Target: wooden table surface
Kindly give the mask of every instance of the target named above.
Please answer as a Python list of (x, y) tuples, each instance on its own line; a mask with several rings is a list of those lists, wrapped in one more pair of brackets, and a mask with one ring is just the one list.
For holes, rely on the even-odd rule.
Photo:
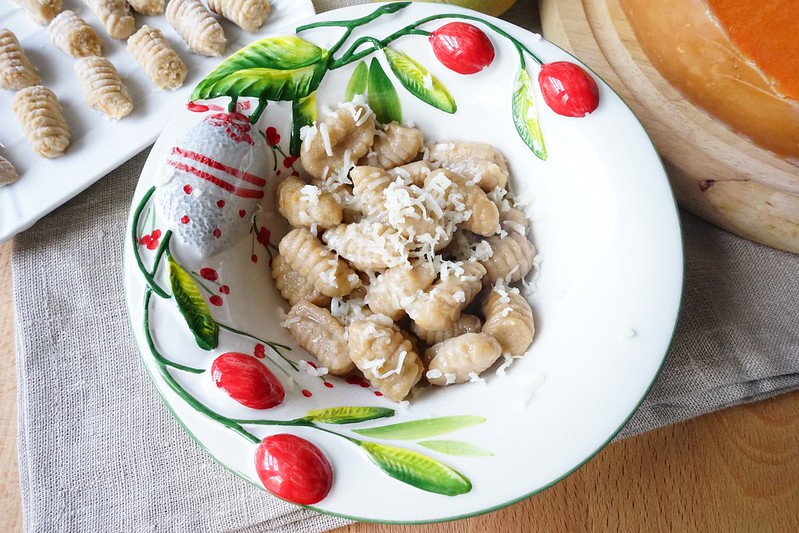
[[(543, 493), (494, 513), (462, 521), (413, 528), (421, 532), (498, 531), (640, 531), (663, 530), (686, 531), (799, 531), (799, 392), (754, 404), (735, 407), (610, 445), (575, 474)], [(11, 243), (0, 244), (0, 521), (4, 532), (13, 533), (22, 530), (16, 447), (16, 395), (13, 299), (11, 292)], [(370, 524), (355, 524), (341, 530), (353, 533), (399, 532), (411, 528)]]

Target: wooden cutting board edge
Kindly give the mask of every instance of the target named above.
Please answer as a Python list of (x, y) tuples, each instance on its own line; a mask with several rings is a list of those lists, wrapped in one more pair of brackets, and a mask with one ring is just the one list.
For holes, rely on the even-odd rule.
[(640, 48), (618, 0), (540, 0), (541, 18), (545, 37), (578, 57), (601, 76), (629, 105), (641, 121), (659, 152), (668, 171), (674, 192), (681, 206), (706, 220), (737, 234), (773, 247), (799, 253), (799, 168), (750, 143), (686, 100), (651, 65)]

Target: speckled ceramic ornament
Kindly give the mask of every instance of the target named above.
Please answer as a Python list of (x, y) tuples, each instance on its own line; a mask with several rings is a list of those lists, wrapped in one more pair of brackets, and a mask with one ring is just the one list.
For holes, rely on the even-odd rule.
[(224, 250), (247, 233), (258, 202), (263, 198), (270, 155), (262, 136), (255, 135), (246, 116), (240, 113), (212, 112), (193, 127), (171, 148), (165, 164), (173, 173), (158, 190), (157, 200), (160, 210), (179, 239), (191, 250), (202, 257), (211, 257)]

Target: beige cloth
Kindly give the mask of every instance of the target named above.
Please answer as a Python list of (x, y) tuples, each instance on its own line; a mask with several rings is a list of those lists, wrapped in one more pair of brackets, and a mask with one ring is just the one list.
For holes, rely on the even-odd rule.
[[(122, 254), (124, 226), (134, 188), (147, 153), (140, 154), (16, 239), (13, 259), (19, 403), (19, 456), (25, 528), (32, 532), (118, 532), (319, 531), (345, 524), (344, 520), (313, 513), (285, 503), (244, 482), (214, 462), (173, 419), (145, 373), (128, 324), (122, 287)], [(664, 370), (643, 405), (620, 435), (631, 435), (734, 404), (751, 401), (799, 388), (799, 256), (775, 251), (728, 234), (684, 214), (686, 273), (684, 305), (675, 340)], [(507, 18), (529, 28), (537, 21), (532, 1), (520, 1)], [(338, 2), (316, 2), (322, 8)]]

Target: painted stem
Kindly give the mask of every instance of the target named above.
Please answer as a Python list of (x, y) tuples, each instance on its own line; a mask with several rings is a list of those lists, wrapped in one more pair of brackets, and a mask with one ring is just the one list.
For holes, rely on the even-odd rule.
[(167, 366), (173, 366), (182, 370), (189, 368), (176, 365), (161, 355), (155, 346), (151, 333), (149, 325), (149, 303), (151, 295), (151, 290), (145, 289), (145, 307), (144, 311), (145, 333), (148, 345), (157, 364), (159, 374), (171, 389), (176, 393), (193, 408), (208, 417), (218, 422), (239, 434), (251, 442), (256, 444), (261, 441), (254, 435), (229, 418), (219, 414), (207, 407), (188, 392), (174, 379), (167, 369)]
[(309, 427), (323, 432), (328, 433), (347, 440), (359, 446), (363, 443), (361, 440), (336, 432), (320, 426), (304, 418), (295, 419), (286, 421), (272, 420), (255, 420), (237, 419), (231, 421), (238, 424), (249, 425), (260, 425), (283, 426), (305, 427)]
[(166, 358), (156, 349), (150, 331), (149, 310), (149, 306), (152, 294), (151, 288), (147, 288), (145, 291), (145, 303), (144, 326), (146, 334), (148, 347), (150, 348), (157, 362), (161, 365), (169, 366), (177, 369), (195, 374), (200, 374), (205, 372), (206, 370), (187, 366), (177, 363)]
[[(133, 247), (133, 252), (138, 268), (144, 277), (148, 287), (160, 297), (166, 299), (172, 298), (171, 295), (158, 285), (154, 278), (154, 274), (157, 269), (165, 249), (165, 243), (168, 242), (167, 236), (165, 236), (156, 254), (156, 262), (151, 273), (145, 267), (138, 249), (137, 236), (141, 214), (144, 208), (156, 189), (154, 185), (145, 194), (133, 213), (133, 221), (131, 225), (131, 239)], [(171, 237), (171, 230), (166, 233)]]
[(259, 120), (261, 115), (268, 105), (268, 101), (264, 98), (260, 98), (256, 107), (249, 117), (249, 121), (251, 125), (255, 125)]
[[(382, 49), (399, 38), (409, 35), (430, 35), (426, 30), (418, 29), (422, 25), (436, 20), (447, 19), (457, 19), (474, 21), (482, 24), (509, 40), (520, 53), (527, 53), (539, 66), (543, 62), (528, 48), (515, 38), (494, 24), (475, 16), (458, 14), (438, 14), (421, 19), (400, 29), (381, 40), (371, 37), (362, 37), (355, 41), (345, 53), (338, 59), (333, 60), (330, 64), (329, 70), (335, 70), (359, 60), (378, 50)], [(357, 52), (358, 47), (370, 41), (374, 47)]]
[[(217, 322), (220, 328), (222, 328), (233, 333), (247, 337), (262, 343), (270, 347), (270, 348), (296, 371), (299, 371), (299, 368), (295, 362), (285, 357), (279, 350), (280, 349), (291, 351), (291, 347), (282, 344), (266, 341), (246, 332), (237, 329), (227, 325)], [(281, 370), (286, 371), (281, 368)]]

